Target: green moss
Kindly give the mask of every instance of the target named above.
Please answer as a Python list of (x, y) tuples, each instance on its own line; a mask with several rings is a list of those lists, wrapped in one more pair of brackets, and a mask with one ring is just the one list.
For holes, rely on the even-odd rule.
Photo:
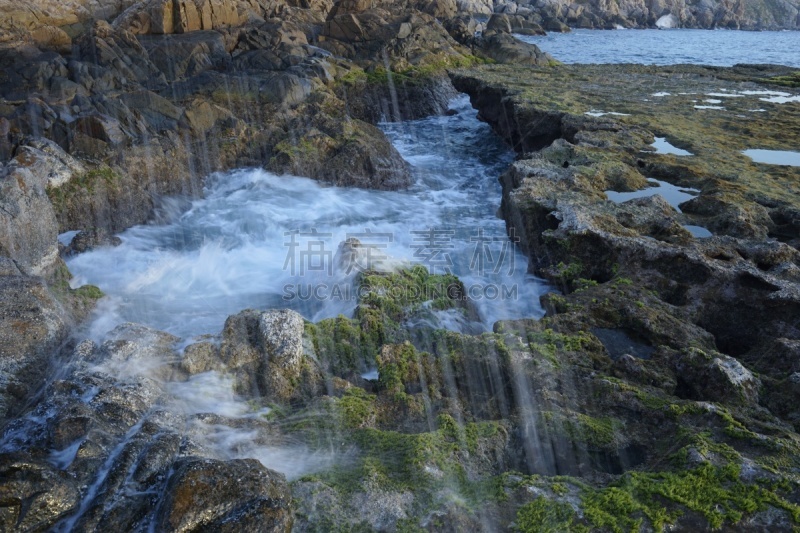
[(374, 366), (382, 340), (368, 323), (364, 324), (357, 320), (349, 319), (341, 315), (335, 318), (322, 320), (316, 324), (306, 324), (306, 331), (311, 337), (318, 359), (335, 375), (342, 376)]
[(364, 83), (371, 85), (387, 85), (390, 80), (396, 84), (419, 84), (434, 76), (442, 75), (449, 69), (467, 68), (483, 64), (491, 63), (492, 61), (472, 55), (455, 55), (437, 56), (430, 54), (424, 58), (424, 62), (418, 65), (414, 65), (400, 70), (387, 70), (383, 65), (366, 71), (355, 68), (337, 80), (339, 84), (353, 85)]
[(594, 280), (582, 278), (579, 278), (574, 281), (573, 288), (574, 286), (574, 292), (579, 292), (590, 288), (598, 285), (598, 282)]
[[(738, 463), (730, 462), (722, 466), (717, 466), (707, 463), (692, 469), (672, 472), (630, 472), (611, 486), (599, 490), (585, 489), (583, 499), (585, 518), (595, 527), (615, 532), (638, 531), (646, 518), (657, 532), (673, 522), (687, 510), (701, 514), (708, 522), (711, 528), (716, 529), (726, 523), (734, 525), (741, 521), (743, 517), (766, 508), (771, 505), (788, 510), (796, 522), (800, 516), (800, 509), (773, 490), (761, 484), (749, 484), (740, 480)], [(668, 509), (664, 502), (672, 503)]]
[(97, 287), (93, 285), (85, 285), (73, 290), (73, 294), (85, 300), (96, 300), (101, 298), (106, 295)]
[(560, 261), (552, 270), (551, 276), (557, 281), (565, 285), (571, 285), (573, 281), (579, 279), (584, 270), (584, 264), (577, 262), (566, 264)]
[(97, 287), (92, 285), (85, 285), (75, 289), (71, 289), (69, 283), (72, 276), (66, 265), (63, 261), (59, 261), (58, 265), (49, 284), (51, 292), (55, 295), (58, 300), (65, 304), (69, 305), (73, 303), (77, 303), (83, 306), (93, 305), (95, 301), (106, 295)]
[(608, 417), (593, 417), (585, 414), (566, 411), (543, 411), (543, 417), (551, 432), (555, 434), (562, 434), (573, 442), (582, 442), (593, 447), (615, 447), (624, 426), (621, 421)]
[(557, 533), (584, 530), (587, 528), (575, 525), (576, 514), (570, 505), (566, 503), (548, 500), (541, 495), (535, 500), (524, 505), (517, 511), (514, 530), (524, 533)]
[(71, 204), (76, 196), (91, 195), (95, 193), (99, 187), (118, 187), (121, 178), (119, 174), (106, 165), (102, 165), (87, 172), (81, 175), (75, 176), (69, 181), (59, 187), (47, 187), (46, 191), (49, 198), (53, 204), (55, 209), (59, 211)]
[(776, 76), (762, 81), (765, 83), (787, 87), (796, 88), (800, 87), (800, 71), (784, 76)]
[[(497, 422), (469, 423), (461, 426), (451, 417), (444, 415), (438, 418), (439, 430), (422, 433), (407, 433), (388, 431), (367, 427), (354, 427), (345, 433), (341, 434), (339, 438), (356, 446), (359, 452), (353, 464), (343, 467), (337, 467), (307, 478), (321, 480), (344, 495), (359, 491), (367, 480), (380, 485), (386, 490), (414, 491), (418, 495), (424, 493), (432, 494), (444, 488), (458, 492), (467, 504), (478, 507), (499, 490), (495, 478), (469, 476), (463, 465), (463, 457), (476, 451), (487, 443), (502, 437)], [(356, 409), (355, 418), (359, 419), (364, 414), (360, 405)], [(353, 393), (354, 398), (362, 393)]]
[(527, 337), (529, 348), (534, 355), (538, 355), (546, 359), (556, 368), (561, 368), (563, 363), (561, 359), (560, 354), (567, 352), (583, 352), (593, 343), (593, 339), (588, 333), (582, 332), (573, 335), (558, 333), (549, 328), (542, 331), (538, 331), (528, 332)]
[(375, 415), (376, 410), (375, 405), (375, 396), (367, 393), (362, 388), (354, 387), (346, 390), (343, 396), (338, 400), (338, 405), (344, 425), (348, 428), (355, 428), (364, 427)]

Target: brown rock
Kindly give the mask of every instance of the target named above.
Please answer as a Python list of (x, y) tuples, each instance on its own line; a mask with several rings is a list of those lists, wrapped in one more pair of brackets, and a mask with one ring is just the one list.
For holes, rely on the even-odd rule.
[(256, 460), (250, 459), (228, 461), (208, 460), (189, 458), (179, 462), (166, 490), (167, 496), (157, 519), (157, 530), (167, 532), (217, 531), (262, 532), (290, 532), (293, 521), (291, 510), (291, 492), (283, 475), (267, 469)]

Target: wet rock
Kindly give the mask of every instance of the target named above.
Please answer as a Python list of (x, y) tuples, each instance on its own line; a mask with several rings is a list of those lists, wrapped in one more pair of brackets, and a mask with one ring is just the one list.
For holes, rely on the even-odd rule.
[(128, 138), (123, 131), (118, 120), (112, 117), (100, 115), (88, 115), (77, 118), (74, 122), (70, 123), (70, 128), (74, 134), (81, 135), (102, 141), (113, 146), (124, 143)]
[(189, 374), (193, 375), (210, 371), (218, 371), (223, 370), (223, 365), (220, 359), (220, 352), (218, 344), (204, 341), (192, 344), (186, 347), (183, 357), (180, 362), (181, 368)]
[(624, 330), (601, 328), (595, 328), (591, 332), (600, 339), (612, 359), (616, 360), (625, 356), (631, 356), (643, 359), (649, 359), (652, 355), (654, 348), (643, 342), (634, 338), (631, 333)]
[(270, 398), (276, 401), (285, 401), (315, 394), (321, 385), (321, 375), (316, 363), (304, 354), (305, 350), (303, 345), (304, 323), (302, 317), (294, 311), (287, 310), (259, 312), (252, 310), (247, 310), (228, 318), (223, 329), (220, 357), (225, 366), (235, 377), (234, 387), (237, 392), (249, 396)]
[(263, 467), (260, 463), (252, 459), (224, 461), (187, 458), (178, 462), (170, 479), (157, 521), (159, 531), (179, 531), (183, 532), (204, 530), (227, 531), (253, 531), (288, 532), (292, 529), (291, 493), (284, 477)]
[(119, 246), (122, 242), (120, 238), (111, 234), (104, 229), (96, 228), (80, 231), (75, 235), (69, 245), (65, 248), (64, 253), (68, 255), (83, 253), (102, 246)]
[(26, 399), (43, 384), (57, 350), (67, 334), (69, 321), (62, 308), (50, 293), (42, 279), (20, 276), (1, 276), (0, 281), (0, 380), (2, 384), (0, 398), (0, 420), (4, 419), (18, 404)]
[(128, 323), (118, 326), (108, 334), (95, 360), (105, 366), (117, 376), (124, 378), (135, 376), (146, 376), (168, 378), (172, 376), (172, 370), (168, 363), (172, 363), (178, 359), (175, 349), (175, 343), (180, 339), (167, 333), (155, 330), (139, 324)]
[(22, 454), (1, 454), (0, 459), (0, 523), (5, 531), (40, 531), (49, 530), (76, 508), (80, 502), (80, 490), (74, 479), (65, 472), (57, 469), (47, 462)]
[(140, 41), (148, 53), (150, 59), (159, 69), (169, 81), (195, 75), (210, 69), (225, 70), (230, 62), (230, 56), (226, 50), (224, 38), (220, 33), (211, 31), (196, 31), (189, 34), (164, 37), (141, 37)]
[(479, 25), (473, 17), (468, 15), (461, 15), (444, 21), (443, 25), (454, 39), (460, 43), (465, 45), (470, 44), (478, 31)]

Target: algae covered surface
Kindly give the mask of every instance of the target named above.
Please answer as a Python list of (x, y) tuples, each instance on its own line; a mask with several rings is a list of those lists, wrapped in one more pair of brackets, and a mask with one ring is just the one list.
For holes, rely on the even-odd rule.
[[(680, 390), (680, 362), (692, 361), (698, 373), (708, 362), (725, 357), (715, 352), (706, 336), (686, 341), (687, 324), (660, 331), (661, 341), (650, 359), (613, 359), (593, 325), (625, 322), (624, 318), (603, 316), (625, 313), (623, 300), (646, 301), (642, 320), (664, 321), (669, 313), (655, 297), (621, 276), (602, 284), (587, 283), (566, 297), (575, 308), (538, 321), (526, 320), (497, 323), (494, 333), (466, 335), (433, 328), (411, 332), (402, 321), (419, 309), (418, 302), (388, 296), (380, 288), (394, 282), (421, 287), (458, 282), (450, 276), (432, 276), (418, 268), (390, 274), (367, 273), (360, 281), (367, 287), (354, 320), (341, 317), (307, 325), (319, 361), (336, 375), (329, 395), (309, 400), (300, 411), (285, 411), (272, 419), (277, 428), (322, 448), (348, 449), (348, 461), (293, 482), (298, 523), (310, 531), (373, 531), (392, 525), (398, 531), (444, 530), (487, 527), (518, 531), (625, 531), (769, 526), (790, 529), (800, 524), (800, 508), (796, 504), (800, 439), (792, 428), (748, 398), (734, 395), (692, 399)], [(464, 308), (463, 300), (443, 297), (440, 307)], [(367, 381), (359, 376), (371, 364), (377, 367), (377, 379)], [(656, 332), (639, 325), (638, 330), (653, 343)]]
[[(797, 145), (800, 104), (769, 102), (777, 80), (789, 75), (780, 67), (705, 68), (701, 67), (578, 66), (541, 68), (489, 65), (452, 73), (455, 86), (468, 93), (484, 118), (518, 150), (519, 158), (501, 179), (504, 191), (502, 215), (521, 238), (534, 270), (559, 289), (543, 297), (545, 319), (497, 322), (492, 333), (468, 335), (427, 327), (409, 327), (408, 318), (421, 309), (419, 301), (390, 297), (386, 287), (458, 283), (419, 271), (365, 275), (360, 282), (368, 287), (353, 320), (342, 317), (314, 325), (314, 346), (338, 377), (331, 396), (308, 403), (296, 431), (325, 445), (335, 442), (351, 451), (351, 461), (293, 482), (298, 520), (307, 530), (422, 530), (605, 531), (792, 530), (800, 527), (798, 488), (800, 461), (797, 361), (800, 311), (798, 232), (798, 168), (755, 164), (740, 151), (754, 147), (788, 151)], [(606, 197), (605, 190), (630, 191), (651, 187), (653, 178), (695, 191), (694, 198), (676, 208), (658, 195), (617, 204)], [(692, 156), (661, 154), (650, 146), (658, 136)], [(469, 303), (445, 297), (432, 304), (469, 313)], [(708, 226), (715, 235), (700, 240), (684, 228), (688, 223)], [(375, 362), (377, 380), (360, 377)]]
[[(569, 132), (570, 124), (552, 125), (553, 118), (566, 114), (578, 121), (583, 117), (598, 122), (606, 145), (598, 144), (597, 149), (616, 148), (618, 160), (635, 158), (642, 161), (649, 177), (670, 181), (682, 186), (698, 188), (707, 194), (714, 193), (772, 208), (778, 206), (800, 207), (800, 167), (757, 164), (741, 152), (748, 149), (796, 151), (800, 145), (800, 110), (791, 81), (796, 80), (797, 72), (782, 66), (739, 66), (728, 68), (682, 65), (666, 67), (635, 65), (562, 65), (552, 68), (518, 67), (506, 65), (488, 65), (473, 70), (464, 76), (497, 88), (501, 98), (514, 101), (519, 110), (516, 120), (531, 130), (542, 128), (533, 135), (549, 135), (548, 142)], [(670, 144), (694, 154), (688, 157), (658, 154), (650, 146), (653, 136), (664, 137)], [(520, 118), (531, 112), (540, 115), (539, 124)], [(514, 139), (526, 149), (525, 139)], [(781, 94), (790, 100), (782, 104)]]

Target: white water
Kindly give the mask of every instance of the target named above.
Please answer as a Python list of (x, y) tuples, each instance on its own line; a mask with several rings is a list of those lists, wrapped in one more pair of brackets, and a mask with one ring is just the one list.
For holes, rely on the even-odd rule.
[[(449, 267), (466, 285), (486, 330), (501, 318), (537, 317), (543, 313), (537, 300), (543, 285), (527, 273), (527, 259), (507, 242), (504, 222), (496, 216), (502, 192), (496, 179), (513, 158), (511, 153), (485, 124), (478, 121), (465, 96), (453, 102), (457, 115), (382, 126), (399, 151), (413, 166), (416, 182), (410, 191), (391, 192), (329, 187), (305, 178), (278, 176), (254, 168), (211, 176), (203, 199), (190, 202), (173, 199), (166, 202), (164, 224), (138, 226), (121, 233), (122, 245), (97, 249), (70, 259), (67, 264), (75, 276), (72, 285), (97, 284), (108, 296), (99, 305), (88, 335), (97, 341), (120, 322), (137, 322), (185, 338), (219, 331), (226, 317), (245, 308), (294, 308), (311, 320), (352, 313), (356, 303), (354, 295), (348, 292), (357, 269), (338, 268), (337, 247), (349, 236), (356, 235), (362, 243), (374, 244), (373, 267), (387, 269), (399, 263), (418, 262), (440, 273)], [(436, 231), (438, 254), (427, 243), (430, 228)], [(293, 231), (309, 233), (295, 237), (296, 248), (291, 248)], [(459, 327), (455, 321), (443, 320), (443, 326)], [(300, 252), (319, 251), (301, 258)], [(313, 288), (316, 297), (305, 298)]]
[[(73, 286), (91, 283), (99, 286), (107, 295), (98, 306), (86, 335), (97, 341), (115, 337), (110, 331), (124, 322), (135, 322), (178, 335), (185, 346), (197, 335), (220, 332), (226, 317), (245, 308), (294, 308), (312, 320), (353, 312), (356, 303), (354, 291), (349, 298), (331, 298), (333, 287), (351, 288), (358, 269), (348, 270), (347, 256), (336, 248), (353, 234), (363, 243), (380, 245), (374, 249), (372, 268), (387, 269), (419, 261), (439, 273), (447, 267), (462, 280), (479, 313), (481, 323), (469, 323), (458, 313), (432, 310), (418, 320), (427, 325), (465, 331), (488, 329), (498, 319), (542, 316), (538, 298), (545, 286), (527, 273), (527, 259), (508, 242), (503, 221), (496, 217), (502, 192), (497, 178), (514, 156), (478, 117), (465, 96), (453, 102), (457, 115), (382, 126), (403, 156), (413, 165), (416, 182), (410, 191), (388, 192), (326, 187), (309, 179), (275, 175), (251, 168), (210, 177), (203, 200), (168, 199), (163, 206), (163, 223), (137, 226), (121, 234), (121, 246), (100, 248), (71, 258), (67, 264), (75, 276)], [(270, 416), (270, 409), (252, 406), (234, 393), (232, 378), (209, 371), (182, 382), (159, 382), (166, 394), (164, 407), (185, 417), (187, 436), (222, 459), (253, 458), (291, 479), (347, 461), (347, 450), (313, 450), (301, 442), (276, 440), (265, 433), (262, 417)], [(121, 380), (155, 375), (166, 362), (159, 354), (106, 364), (95, 369)], [(141, 421), (118, 443), (97, 476), (79, 510), (61, 524), (66, 531), (81, 519), (119, 453), (141, 426)], [(439, 255), (431, 256), (431, 249), (420, 248), (421, 232), (432, 228), (439, 232)], [(71, 463), (80, 443), (51, 453), (51, 461), (61, 467)], [(287, 294), (301, 295), (305, 285), (329, 287), (322, 298), (284, 299)], [(312, 237), (296, 237), (295, 257), (290, 256), (293, 232), (318, 232)], [(498, 286), (513, 291), (510, 297), (495, 296)], [(301, 258), (300, 252), (317, 250), (324, 253)], [(378, 379), (374, 371), (365, 378)]]

